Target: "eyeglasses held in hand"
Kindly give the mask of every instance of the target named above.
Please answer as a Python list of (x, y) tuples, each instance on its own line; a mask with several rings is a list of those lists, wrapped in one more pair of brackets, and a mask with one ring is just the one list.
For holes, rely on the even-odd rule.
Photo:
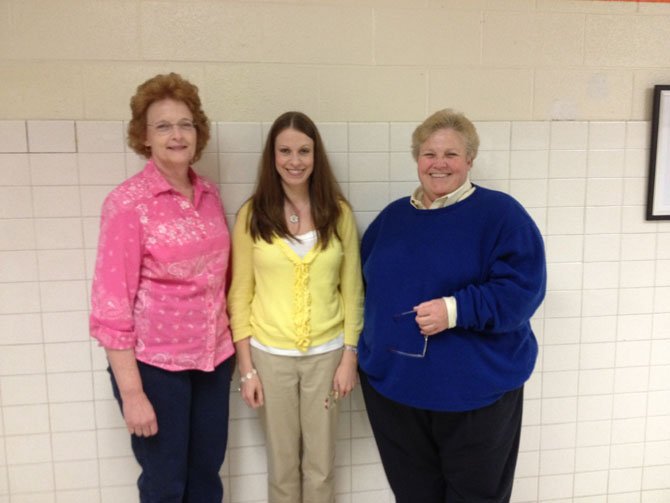
[[(424, 358), (426, 354), (428, 343), (428, 335), (423, 336), (424, 341), (422, 351), (419, 353), (415, 353), (403, 351), (395, 348), (389, 347), (389, 351), (400, 355), (409, 357), (414, 358)], [(404, 311), (404, 312), (393, 315), (393, 320), (397, 322), (401, 320), (406, 316), (417, 314), (414, 310)]]
[(166, 121), (162, 121), (155, 123), (149, 123), (146, 125), (153, 127), (156, 132), (161, 135), (165, 135), (170, 134), (175, 126), (183, 133), (191, 133), (196, 129), (196, 125), (192, 121), (184, 120), (174, 124)]
[(415, 314), (417, 313), (413, 310), (410, 310), (395, 314), (392, 316), (394, 321), (398, 322), (399, 321), (404, 317), (410, 315)]

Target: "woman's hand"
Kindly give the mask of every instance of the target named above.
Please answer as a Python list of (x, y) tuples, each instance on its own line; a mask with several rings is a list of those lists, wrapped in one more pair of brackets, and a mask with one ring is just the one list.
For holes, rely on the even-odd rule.
[(416, 313), (416, 321), (419, 327), (421, 334), (425, 336), (429, 336), (434, 335), (447, 329), (449, 324), (447, 309), (446, 304), (443, 298), (438, 298), (429, 301), (423, 302), (413, 308)]
[(237, 358), (237, 363), (240, 374), (240, 392), (243, 399), (248, 406), (254, 409), (260, 407), (264, 404), (263, 388), (260, 376), (254, 368), (251, 355), (250, 336), (240, 340), (235, 343)]
[(123, 415), (127, 428), (130, 433), (140, 437), (148, 437), (157, 434), (158, 430), (157, 420), (154, 409), (148, 398), (144, 392), (139, 392), (122, 395), (123, 411)]
[(147, 437), (155, 435), (158, 431), (157, 418), (153, 407), (143, 389), (142, 382), (134, 349), (116, 350), (107, 348), (106, 352), (108, 360), (118, 387), (122, 405), (122, 413), (129, 433), (141, 437)]
[[(248, 406), (254, 409), (263, 406), (264, 402), (262, 382), (259, 375), (256, 373), (245, 379), (245, 381), (240, 383), (240, 390), (242, 398)], [(248, 372), (245, 376), (249, 376)]]
[(340, 362), (335, 372), (333, 379), (333, 388), (338, 398), (345, 398), (354, 389), (357, 377), (357, 357), (355, 352), (344, 349)]

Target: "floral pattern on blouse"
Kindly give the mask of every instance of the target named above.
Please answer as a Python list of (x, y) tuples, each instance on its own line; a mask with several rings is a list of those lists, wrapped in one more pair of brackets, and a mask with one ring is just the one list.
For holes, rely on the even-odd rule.
[(171, 371), (193, 369), (210, 371), (234, 352), (229, 326), (225, 296), (230, 248), (230, 238), (220, 197), (214, 184), (189, 171), (194, 187), (194, 204), (170, 186), (150, 159), (143, 171), (114, 188), (103, 204), (97, 259), (92, 289), (91, 334), (105, 348), (121, 350), (133, 348), (138, 360)]

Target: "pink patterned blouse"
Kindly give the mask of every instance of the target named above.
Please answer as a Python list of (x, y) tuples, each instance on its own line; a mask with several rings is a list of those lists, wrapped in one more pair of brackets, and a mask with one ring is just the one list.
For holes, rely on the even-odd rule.
[(109, 194), (103, 205), (97, 258), (92, 290), (91, 334), (105, 348), (121, 350), (134, 348), (137, 360), (171, 371), (195, 369), (209, 371), (234, 353), (229, 326), (225, 296), (230, 246), (230, 238), (219, 193), (215, 185), (189, 170), (195, 191), (193, 204), (172, 188), (150, 160), (141, 172), (122, 183)]

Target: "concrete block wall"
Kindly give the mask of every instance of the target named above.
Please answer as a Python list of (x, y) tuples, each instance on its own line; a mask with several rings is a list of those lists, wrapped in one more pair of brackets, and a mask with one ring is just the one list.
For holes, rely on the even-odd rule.
[(126, 119), (129, 98), (138, 84), (153, 74), (169, 71), (181, 72), (199, 85), (209, 114), (217, 121), (267, 121), (288, 109), (302, 109), (320, 121), (395, 121), (418, 120), (437, 108), (453, 105), (477, 120), (643, 120), (649, 118), (649, 86), (669, 76), (667, 57), (670, 47), (670, 9), (667, 3), (632, 1), (551, 0), (121, 0), (0, 0), (0, 115), (6, 119)]

